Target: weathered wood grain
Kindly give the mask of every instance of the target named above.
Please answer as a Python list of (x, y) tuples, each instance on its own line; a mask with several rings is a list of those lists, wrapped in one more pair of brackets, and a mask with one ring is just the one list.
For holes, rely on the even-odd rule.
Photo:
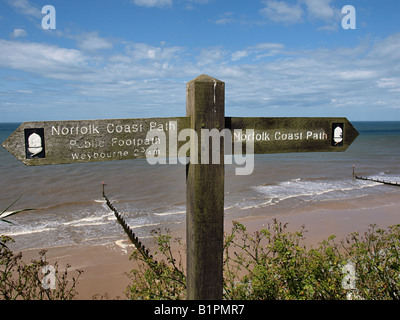
[[(222, 299), (223, 291), (223, 231), (224, 209), (224, 151), (223, 146), (220, 150), (220, 164), (212, 164), (211, 159), (208, 164), (195, 164), (189, 163), (187, 169), (187, 225), (186, 229), (187, 239), (187, 298), (191, 300)], [(191, 120), (191, 127), (198, 136), (201, 129), (224, 128), (224, 107), (225, 83), (207, 76), (201, 76), (187, 83), (187, 115)], [(202, 143), (198, 142), (198, 156), (200, 157)], [(211, 144), (209, 154), (211, 158)]]

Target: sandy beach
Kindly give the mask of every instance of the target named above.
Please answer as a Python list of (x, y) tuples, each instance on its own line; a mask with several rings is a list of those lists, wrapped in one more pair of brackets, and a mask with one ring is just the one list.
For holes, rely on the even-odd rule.
[[(365, 232), (372, 223), (384, 228), (391, 225), (400, 223), (400, 199), (396, 193), (377, 197), (366, 197), (343, 201), (318, 202), (311, 206), (289, 212), (266, 216), (262, 214), (263, 209), (254, 209), (249, 212), (247, 217), (239, 219), (247, 228), (251, 232), (261, 229), (275, 218), (282, 222), (288, 223), (288, 230), (295, 231), (300, 229), (303, 224), (307, 231), (305, 244), (309, 247), (316, 246), (331, 235), (337, 235), (336, 241), (339, 242), (352, 232)], [(76, 275), (76, 268), (85, 271), (80, 276), (77, 287), (78, 294), (77, 299), (93, 299), (94, 295), (106, 297), (108, 299), (126, 299), (124, 292), (130, 281), (126, 274), (134, 267), (134, 262), (129, 260), (129, 256), (135, 249), (127, 237), (118, 241), (100, 245), (79, 245), (47, 248), (47, 258), (50, 263), (58, 262), (60, 270), (64, 270), (66, 264), (70, 264), (69, 274)], [(39, 249), (31, 249), (24, 252), (24, 259), (37, 258)], [(179, 230), (174, 230), (173, 237), (184, 237), (185, 231), (183, 223)], [(232, 226), (232, 222), (228, 214), (225, 220), (225, 231), (229, 232)], [(152, 239), (145, 239), (144, 243), (151, 249), (155, 247)]]
[[(96, 294), (96, 298), (119, 299), (125, 299), (124, 291), (128, 285), (129, 280), (125, 273), (133, 269), (134, 262), (129, 260), (130, 255), (135, 247), (126, 240), (119, 241), (119, 244), (113, 243), (98, 245), (67, 246), (46, 248), (46, 258), (50, 265), (57, 262), (60, 273), (64, 271), (68, 263), (70, 265), (68, 272), (69, 278), (78, 276), (77, 270), (83, 270), (84, 272), (79, 277), (76, 290), (78, 294), (75, 299), (84, 300), (92, 300)], [(23, 251), (23, 260), (29, 263), (30, 259), (39, 259), (39, 249), (31, 249)]]
[(256, 209), (246, 218), (238, 220), (247, 227), (249, 231), (255, 231), (261, 229), (275, 218), (284, 223), (288, 223), (288, 231), (297, 231), (304, 225), (307, 231), (305, 235), (305, 242), (307, 246), (316, 246), (331, 235), (335, 235), (338, 242), (343, 239), (352, 232), (364, 233), (369, 228), (371, 224), (375, 224), (379, 227), (383, 228), (400, 223), (400, 198), (398, 194), (393, 193), (382, 196), (372, 196), (364, 197), (343, 201), (323, 201), (315, 203), (311, 206), (306, 207), (286, 213), (281, 213), (264, 217), (262, 215), (262, 209)]

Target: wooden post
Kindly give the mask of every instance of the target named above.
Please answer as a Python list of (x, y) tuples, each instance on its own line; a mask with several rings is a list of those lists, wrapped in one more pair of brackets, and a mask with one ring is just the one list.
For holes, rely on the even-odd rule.
[(220, 164), (212, 163), (212, 143), (209, 144), (209, 153), (210, 159), (209, 164), (201, 164), (201, 129), (214, 129), (223, 130), (225, 125), (225, 83), (205, 75), (202, 75), (187, 83), (187, 115), (190, 119), (192, 135), (197, 134), (198, 139), (191, 137), (191, 152), (197, 152), (197, 163), (188, 163), (186, 175), (187, 183), (187, 199), (186, 203), (187, 209), (186, 227), (187, 257), (187, 300), (222, 300), (223, 294), (223, 254), (224, 210), (224, 145), (221, 141), (220, 154)]

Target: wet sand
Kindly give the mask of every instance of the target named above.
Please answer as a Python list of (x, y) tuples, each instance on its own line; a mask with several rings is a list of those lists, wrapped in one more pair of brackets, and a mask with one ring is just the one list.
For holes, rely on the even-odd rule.
[(335, 241), (339, 242), (344, 239), (353, 232), (358, 232), (361, 234), (368, 230), (371, 224), (375, 224), (379, 227), (386, 228), (391, 225), (400, 224), (400, 197), (397, 193), (384, 196), (366, 197), (343, 201), (334, 201), (320, 202), (311, 206), (307, 207), (287, 213), (281, 213), (266, 217), (262, 216), (262, 209), (254, 210), (251, 216), (237, 220), (242, 223), (247, 227), (249, 231), (255, 231), (263, 228), (275, 218), (284, 223), (288, 223), (288, 231), (299, 231), (303, 225), (307, 231), (305, 234), (305, 244), (309, 247), (316, 247), (331, 235), (336, 235)]
[[(75, 299), (82, 300), (92, 300), (95, 294), (99, 299), (102, 295), (104, 299), (126, 299), (124, 292), (130, 281), (125, 274), (134, 268), (134, 262), (129, 260), (130, 254), (134, 251), (134, 247), (127, 238), (116, 243), (110, 243), (103, 245), (81, 245), (46, 248), (46, 258), (50, 265), (57, 263), (59, 267), (59, 271), (61, 274), (69, 263), (68, 271), (69, 279), (78, 275), (77, 269), (84, 271), (79, 277), (76, 289), (78, 293)], [(39, 249), (31, 249), (23, 251), (23, 257), (24, 261), (28, 262), (32, 259), (39, 259)]]
[[(305, 243), (308, 248), (316, 246), (331, 235), (337, 235), (335, 241), (339, 242), (352, 232), (365, 232), (371, 224), (376, 224), (380, 227), (384, 228), (388, 226), (400, 223), (400, 198), (398, 194), (394, 193), (388, 195), (376, 197), (367, 197), (343, 201), (318, 202), (300, 209), (293, 209), (289, 212), (265, 216), (262, 208), (249, 210), (248, 216), (237, 220), (245, 225), (250, 232), (260, 230), (276, 218), (280, 221), (288, 224), (288, 231), (294, 231), (299, 230), (303, 224), (307, 230)], [(47, 259), (50, 263), (58, 260), (59, 270), (64, 270), (66, 263), (70, 264), (69, 274), (75, 275), (74, 269), (81, 269), (85, 272), (80, 276), (77, 287), (78, 299), (92, 299), (94, 294), (105, 295), (109, 299), (126, 299), (124, 291), (130, 282), (125, 273), (130, 271), (134, 266), (134, 262), (129, 260), (129, 256), (133, 252), (134, 248), (127, 237), (115, 243), (109, 243), (105, 245), (77, 246), (71, 246), (48, 248)], [(24, 252), (24, 258), (38, 258), (39, 249), (31, 249)], [(181, 223), (180, 230), (174, 230), (173, 237), (185, 237), (185, 226)], [(225, 220), (225, 231), (229, 232), (233, 223), (227, 214)], [(151, 239), (142, 242), (151, 249), (155, 247)]]

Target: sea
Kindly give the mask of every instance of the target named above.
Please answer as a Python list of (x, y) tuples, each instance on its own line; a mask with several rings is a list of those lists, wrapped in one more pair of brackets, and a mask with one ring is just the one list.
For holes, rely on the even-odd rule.
[[(0, 211), (10, 212), (27, 208), (34, 209), (8, 217), (9, 223), (0, 221), (0, 234), (12, 237), (15, 241), (12, 245), (13, 250), (21, 250), (70, 245), (106, 244), (127, 238), (112, 211), (108, 208), (102, 196), (103, 182), (107, 195), (135, 233), (141, 239), (150, 239), (152, 230), (184, 230), (186, 218), (186, 167), (181, 164), (150, 164), (145, 160), (126, 160), (91, 163), (54, 165), (27, 167), (0, 146)], [(247, 176), (235, 175), (235, 164), (225, 166), (225, 218), (236, 219), (254, 214), (277, 217), (281, 214), (307, 208), (322, 202), (347, 201), (353, 199), (366, 199), (374, 195), (394, 194), (400, 196), (400, 187), (386, 185), (352, 178), (353, 164), (358, 175), (400, 183), (400, 122), (353, 122), (360, 135), (345, 152), (297, 153), (255, 155), (254, 172)], [(4, 141), (21, 123), (0, 123), (0, 142)], [(15, 201), (14, 206), (8, 208)]]

